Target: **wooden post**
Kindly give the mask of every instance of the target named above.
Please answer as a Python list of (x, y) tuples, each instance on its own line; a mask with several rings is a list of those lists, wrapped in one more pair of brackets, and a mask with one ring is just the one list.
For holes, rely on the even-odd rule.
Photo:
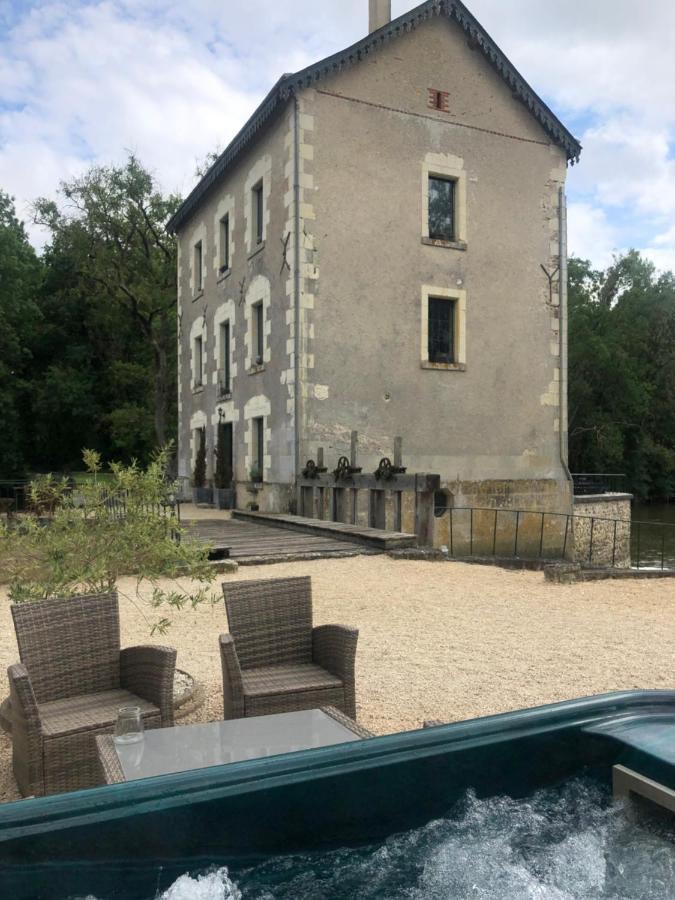
[(322, 446), (317, 449), (317, 467), (323, 468), (324, 464), (324, 451)]
[(394, 440), (394, 456), (393, 463), (394, 467), (400, 468), (402, 465), (402, 437), (398, 436)]
[(358, 433), (357, 431), (352, 431), (351, 434), (350, 459), (350, 464), (353, 468), (357, 466), (357, 455)]

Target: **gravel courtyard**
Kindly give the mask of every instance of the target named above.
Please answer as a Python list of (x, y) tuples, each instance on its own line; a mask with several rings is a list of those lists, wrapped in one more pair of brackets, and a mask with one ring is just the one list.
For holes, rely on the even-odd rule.
[[(545, 583), (542, 573), (518, 572), (454, 563), (432, 563), (366, 556), (352, 558), (245, 568), (218, 581), (312, 575), (315, 623), (343, 622), (360, 628), (357, 662), (357, 715), (360, 722), (379, 734), (417, 728), (426, 717), (452, 721), (618, 689), (675, 687), (675, 627), (675, 579), (593, 583), (564, 586)], [(218, 634), (227, 629), (223, 603), (170, 614), (174, 622), (167, 637), (151, 639), (148, 627), (158, 616), (143, 603), (120, 596), (123, 646), (154, 641), (178, 647), (178, 666), (192, 673), (207, 689), (207, 702), (190, 721), (208, 721), (222, 716)], [(0, 591), (0, 659), (3, 669), (19, 658), (6, 594)], [(18, 798), (11, 770), (11, 739), (0, 731), (0, 802)], [(133, 596), (134, 582), (126, 578), (120, 585), (121, 594)]]

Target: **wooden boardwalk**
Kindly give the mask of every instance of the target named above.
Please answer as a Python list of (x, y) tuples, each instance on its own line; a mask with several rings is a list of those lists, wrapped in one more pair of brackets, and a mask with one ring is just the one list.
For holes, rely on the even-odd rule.
[(387, 531), (366, 526), (304, 517), (283, 513), (263, 513), (237, 510), (232, 514), (236, 519), (271, 525), (297, 532), (314, 535), (319, 535), (344, 542), (355, 542), (378, 550), (382, 552), (418, 546), (416, 534), (392, 531)]
[(182, 522), (188, 531), (215, 548), (230, 547), (230, 558), (242, 565), (254, 565), (325, 558), (345, 557), (382, 552), (377, 549), (358, 543), (319, 534), (303, 533), (254, 521), (247, 521), (240, 519), (193, 519)]

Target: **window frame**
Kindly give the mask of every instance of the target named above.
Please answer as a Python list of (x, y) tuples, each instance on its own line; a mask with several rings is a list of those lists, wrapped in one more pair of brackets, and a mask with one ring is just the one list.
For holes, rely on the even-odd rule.
[[(422, 368), (427, 369), (453, 371), (466, 371), (466, 325), (467, 295), (465, 290), (434, 285), (422, 285), (421, 292), (421, 324), (420, 363)], [(454, 344), (452, 350), (453, 362), (437, 361), (430, 359), (430, 326), (429, 317), (431, 300), (448, 300), (453, 301), (453, 322)]]
[(203, 335), (196, 335), (193, 340), (193, 370), (194, 378), (193, 389), (204, 388), (204, 356)]
[[(440, 241), (446, 243), (455, 243), (457, 239), (457, 179), (449, 176), (441, 176), (436, 174), (430, 173), (428, 177), (428, 201), (427, 208), (428, 224), (427, 226), (429, 239), (433, 241)], [(449, 202), (450, 210), (450, 233), (432, 233), (431, 204), (432, 182), (435, 182), (451, 186)]]
[(252, 243), (255, 249), (259, 247), (264, 243), (264, 178), (262, 178), (251, 188), (252, 220)]
[(231, 361), (231, 338), (232, 332), (230, 319), (229, 318), (219, 323), (219, 339), (220, 343), (219, 347), (220, 353), (219, 366), (219, 370), (222, 374), (222, 381), (219, 385), (219, 389), (221, 396), (231, 394), (232, 390)]
[[(467, 176), (463, 159), (447, 154), (427, 153), (422, 165), (421, 242), (430, 246), (462, 251), (467, 250)], [(431, 179), (453, 183), (453, 239), (435, 238), (430, 235), (430, 191)]]
[(229, 212), (220, 217), (219, 224), (220, 256), (218, 274), (222, 275), (229, 271), (230, 267), (230, 217)]
[(264, 311), (264, 303), (262, 299), (252, 304), (251, 309), (252, 313), (251, 326), (252, 324), (251, 347), (252, 351), (255, 350), (255, 354), (252, 353), (252, 365), (261, 367), (264, 363), (264, 326), (265, 322)]
[[(441, 297), (434, 295), (429, 295), (427, 299), (427, 317), (428, 323), (427, 350), (429, 363), (435, 365), (445, 365), (454, 366), (457, 362), (457, 322), (458, 302), (456, 297)], [(448, 330), (447, 337), (448, 353), (439, 353), (433, 356), (432, 343), (433, 339), (432, 330), (432, 323), (435, 318), (438, 322), (438, 317), (432, 317), (432, 309), (437, 303), (439, 308), (447, 307), (447, 322)]]
[(195, 294), (200, 294), (204, 288), (203, 265), (203, 242), (200, 238), (193, 246), (193, 260), (194, 280)]
[(264, 478), (265, 437), (265, 416), (256, 416), (251, 418), (251, 424), (253, 432), (253, 463), (252, 468), (256, 468), (260, 474), (261, 480)]

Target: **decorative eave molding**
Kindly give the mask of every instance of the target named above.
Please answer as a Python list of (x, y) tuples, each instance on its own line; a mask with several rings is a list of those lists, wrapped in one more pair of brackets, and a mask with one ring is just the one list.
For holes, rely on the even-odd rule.
[(507, 84), (513, 93), (527, 108), (553, 141), (564, 150), (570, 163), (578, 162), (582, 149), (581, 145), (525, 80), (485, 30), (460, 0), (428, 0), (416, 8), (392, 21), (355, 44), (296, 73), (283, 75), (264, 99), (240, 131), (195, 187), (167, 224), (169, 232), (176, 232), (195, 209), (203, 197), (247, 146), (251, 143), (281, 105), (285, 104), (294, 94), (312, 86), (318, 82), (358, 63), (386, 43), (415, 29), (421, 23), (433, 17), (443, 15), (455, 20), (464, 30), (472, 47), (480, 51)]

